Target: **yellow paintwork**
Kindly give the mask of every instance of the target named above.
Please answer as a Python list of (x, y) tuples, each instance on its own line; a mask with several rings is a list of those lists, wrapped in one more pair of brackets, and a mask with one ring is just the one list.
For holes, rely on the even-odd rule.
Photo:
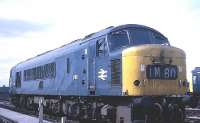
[(193, 90), (193, 85), (192, 80), (189, 80), (189, 92), (191, 92), (192, 94)]
[[(175, 47), (158, 45), (144, 45), (140, 46), (137, 46), (126, 49), (122, 52), (122, 91), (127, 93), (127, 94), (131, 96), (152, 95), (170, 95), (185, 94), (187, 89), (185, 86), (179, 84), (179, 80), (183, 80), (182, 81), (186, 80), (186, 62), (185, 58), (186, 58), (184, 51)], [(160, 62), (163, 64), (169, 64), (170, 59), (172, 59), (172, 65), (176, 65), (178, 68), (178, 78), (175, 80), (159, 80), (147, 79), (146, 75), (146, 71), (145, 67), (148, 65), (153, 64), (151, 59), (155, 59), (156, 62)], [(138, 86), (136, 86), (132, 83), (136, 80), (138, 80), (142, 83)], [(161, 55), (163, 58), (162, 62), (160, 59)], [(141, 68), (145, 68), (142, 72)]]

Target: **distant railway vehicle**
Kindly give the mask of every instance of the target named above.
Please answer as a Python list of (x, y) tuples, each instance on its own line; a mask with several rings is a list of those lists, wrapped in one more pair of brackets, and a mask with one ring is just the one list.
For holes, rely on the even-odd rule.
[(192, 72), (192, 83), (193, 93), (197, 95), (200, 95), (200, 67), (196, 67)]
[(1, 87), (0, 88), (0, 100), (9, 100), (9, 87), (3, 86)]
[(64, 115), (69, 119), (84, 120), (96, 120), (107, 123), (121, 123), (125, 122), (132, 123), (139, 120), (143, 120), (147, 123), (160, 123), (164, 121), (167, 123), (178, 123), (184, 121), (184, 106), (190, 102), (190, 97), (185, 96), (187, 90), (186, 67), (186, 57), (184, 51), (178, 48), (171, 46), (167, 38), (159, 32), (147, 26), (130, 24), (116, 27), (110, 27), (95, 33), (89, 35), (82, 39), (74, 41), (68, 44), (53, 50), (44, 53), (15, 65), (11, 70), (10, 81), (10, 92), (12, 96), (12, 102), (18, 106), (36, 109), (38, 101), (38, 97), (44, 97), (44, 106), (46, 111)]
[(9, 92), (9, 87), (3, 86), (1, 87), (0, 88), (0, 94), (8, 94)]

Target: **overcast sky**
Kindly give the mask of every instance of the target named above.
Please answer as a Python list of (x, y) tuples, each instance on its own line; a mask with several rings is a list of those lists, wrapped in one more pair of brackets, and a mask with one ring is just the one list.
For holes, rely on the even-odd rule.
[(196, 66), (200, 66), (200, 0), (130, 0), (57, 0), (0, 0), (0, 85), (8, 85), (9, 73), (11, 67), (24, 60), (46, 51), (60, 46), (76, 39), (81, 38), (90, 33), (95, 32), (110, 26), (115, 26), (125, 24), (140, 24), (152, 27), (164, 34), (168, 38), (172, 45), (185, 50), (187, 57), (187, 64), (188, 80), (191, 80), (191, 71)]

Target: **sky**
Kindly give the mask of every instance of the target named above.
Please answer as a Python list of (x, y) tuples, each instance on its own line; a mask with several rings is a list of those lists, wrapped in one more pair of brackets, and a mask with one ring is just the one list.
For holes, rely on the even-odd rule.
[(191, 80), (191, 72), (195, 67), (200, 66), (200, 25), (200, 0), (0, 0), (0, 75), (0, 86), (4, 85), (8, 86), (9, 74), (11, 68), (18, 63), (32, 57), (70, 42), (77, 39), (82, 38), (86, 35), (100, 30), (110, 26), (116, 26), (126, 24), (142, 24), (153, 28), (159, 31), (165, 35), (173, 46), (183, 49), (186, 53), (187, 59), (187, 72), (188, 80)]

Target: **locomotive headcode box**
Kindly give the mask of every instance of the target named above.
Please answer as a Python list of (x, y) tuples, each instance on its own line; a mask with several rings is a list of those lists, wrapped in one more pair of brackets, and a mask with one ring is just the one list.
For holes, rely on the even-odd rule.
[(156, 64), (158, 65), (148, 65), (146, 70), (146, 74), (148, 79), (161, 79), (174, 80), (176, 79), (178, 75), (177, 75), (178, 73), (177, 66), (173, 65), (162, 65)]

